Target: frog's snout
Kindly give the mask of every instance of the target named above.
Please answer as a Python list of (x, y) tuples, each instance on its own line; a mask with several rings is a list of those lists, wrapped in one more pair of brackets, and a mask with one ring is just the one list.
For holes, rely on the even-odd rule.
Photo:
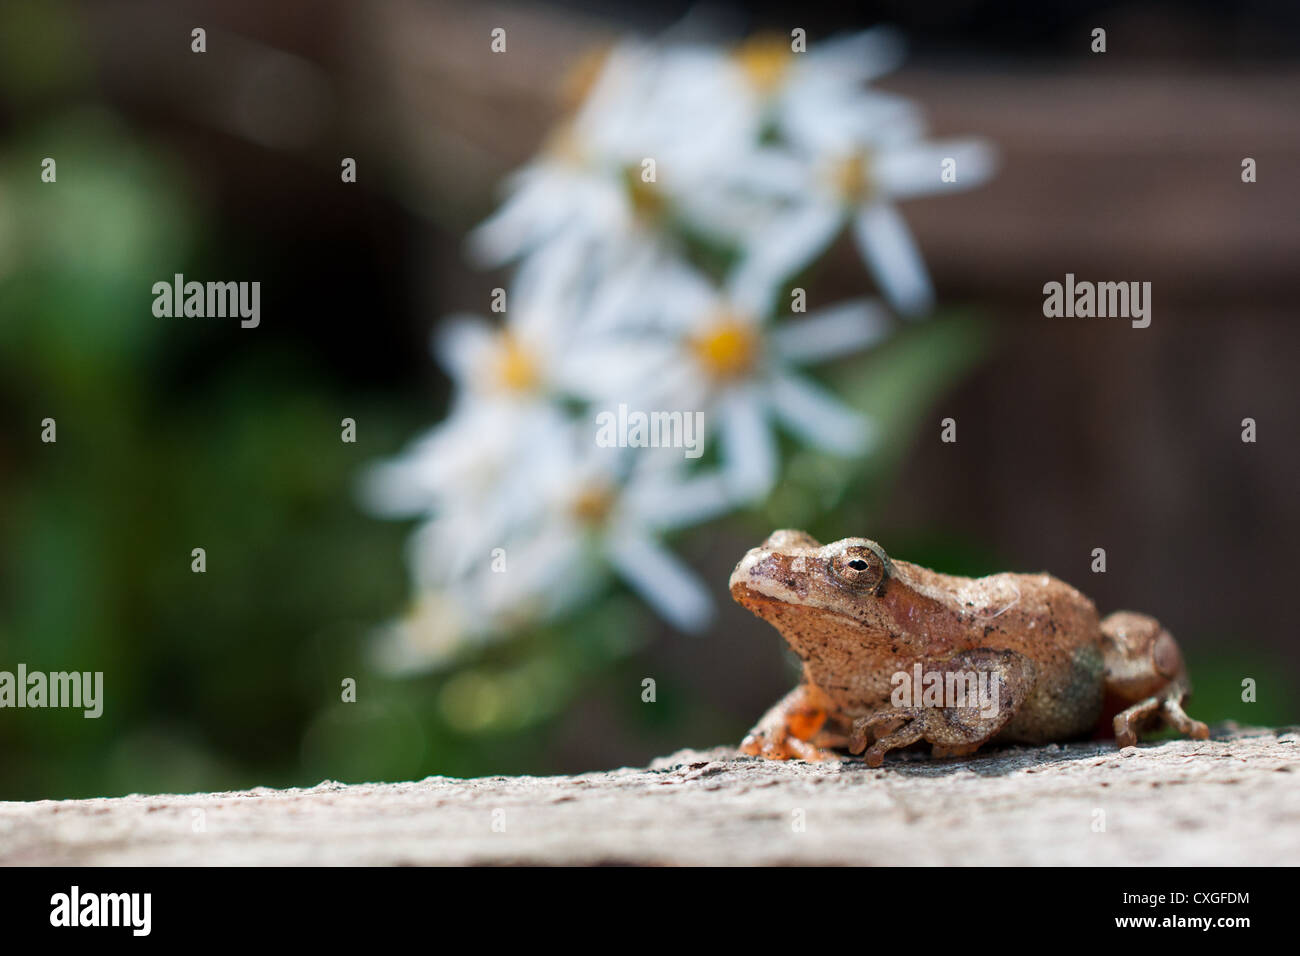
[(815, 569), (816, 553), (821, 546), (817, 540), (805, 532), (791, 529), (773, 531), (760, 546), (750, 549), (736, 566), (729, 580), (729, 590), (736, 601), (761, 616), (778, 605), (804, 604), (809, 599), (810, 573)]
[(736, 566), (729, 580), (729, 588), (733, 597), (737, 602), (761, 615), (759, 608), (772, 604), (802, 604), (807, 596), (808, 583), (805, 566), (807, 557), (799, 552), (767, 547), (766, 545), (751, 549)]
[(745, 595), (746, 589), (752, 589), (751, 586), (756, 577), (756, 570), (765, 562), (770, 562), (772, 552), (766, 546), (766, 541), (764, 546), (750, 549), (735, 567), (729, 579), (729, 589), (734, 599), (743, 603), (742, 599)]

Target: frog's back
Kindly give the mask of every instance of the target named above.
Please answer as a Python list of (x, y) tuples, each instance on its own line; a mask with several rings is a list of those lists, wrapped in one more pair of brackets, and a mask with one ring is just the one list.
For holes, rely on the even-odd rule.
[(980, 578), (950, 576), (900, 562), (911, 586), (947, 606), (948, 614), (933, 622), (946, 639), (932, 632), (928, 651), (945, 653), (982, 648), (1018, 652), (1033, 662), (1036, 678), (1028, 698), (1000, 735), (1005, 739), (1026, 742), (1042, 742), (1082, 735), (1095, 725), (1102, 707), (1103, 681), (1099, 617), (1095, 604), (1077, 589), (1049, 574), (1002, 573)]

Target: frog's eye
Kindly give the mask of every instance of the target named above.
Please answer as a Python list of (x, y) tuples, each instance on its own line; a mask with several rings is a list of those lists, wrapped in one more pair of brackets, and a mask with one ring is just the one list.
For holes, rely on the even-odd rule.
[(856, 590), (875, 590), (883, 581), (887, 572), (884, 556), (872, 549), (865, 547), (848, 548), (833, 559), (832, 568), (837, 578), (846, 585)]

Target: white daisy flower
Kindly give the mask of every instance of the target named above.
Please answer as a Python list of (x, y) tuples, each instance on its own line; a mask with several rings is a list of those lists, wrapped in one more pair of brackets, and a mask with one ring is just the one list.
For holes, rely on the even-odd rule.
[(556, 436), (566, 431), (569, 422), (560, 410), (546, 403), (516, 404), (467, 400), (395, 459), (370, 466), (362, 477), (360, 496), (363, 507), (379, 517), (426, 519), (417, 536), (424, 542), (417, 550), (440, 549), (447, 557), (442, 572), (416, 581), (423, 586), (433, 586), (455, 577), (503, 539), (515, 527), (534, 518), (543, 504), (530, 474), (534, 463), (551, 455)]
[(603, 263), (627, 258), (639, 243), (658, 243), (666, 238), (663, 226), (673, 196), (678, 209), (689, 216), (692, 206), (685, 198), (706, 188), (713, 170), (707, 165), (719, 156), (732, 155), (754, 135), (742, 113), (712, 110), (716, 102), (699, 95), (697, 87), (720, 69), (721, 57), (714, 51), (692, 48), (664, 51), (627, 43), (610, 51), (591, 92), (575, 116), (554, 133), (541, 155), (507, 180), (509, 195), (502, 207), (470, 235), (470, 250), (481, 261), (492, 266), (512, 261), (549, 242), (553, 255), (588, 261), (593, 254)]
[[(661, 616), (680, 630), (697, 633), (707, 625), (714, 611), (707, 587), (660, 541), (664, 534), (714, 518), (732, 509), (734, 503), (721, 476), (711, 473), (689, 474), (666, 457), (645, 450), (601, 449), (592, 444), (590, 450), (569, 456), (566, 467), (550, 475), (547, 487), (551, 504), (530, 542), (516, 552), (516, 567), (522, 566), (522, 591), (549, 595), (555, 609), (573, 606), (599, 581), (598, 567), (608, 567)], [(585, 573), (572, 573), (585, 566)]]
[(715, 474), (689, 474), (666, 458), (623, 449), (598, 449), (581, 428), (569, 427), (554, 454), (533, 462), (532, 476), (545, 507), (527, 521), (518, 522), (491, 548), (484, 549), (481, 535), (474, 536), (475, 562), (467, 566), (460, 558), (466, 543), (441, 518), (424, 526), (412, 540), (410, 559), (419, 597), (407, 616), (381, 632), (373, 650), (378, 663), (390, 671), (405, 672), (437, 667), (467, 647), (498, 639), (525, 624), (554, 617), (587, 600), (614, 573), (668, 622), (686, 633), (704, 630), (713, 615), (713, 603), (705, 584), (660, 541), (665, 533), (711, 519), (731, 509), (734, 503), (722, 478)]
[[(742, 274), (763, 277), (792, 275), (821, 254), (846, 223), (850, 224), (860, 253), (887, 301), (902, 313), (921, 314), (933, 305), (933, 290), (925, 264), (907, 226), (892, 201), (971, 188), (991, 178), (995, 164), (994, 153), (986, 143), (974, 139), (931, 142), (902, 138), (892, 133), (869, 143), (824, 136), (824, 150), (812, 159), (771, 150), (753, 159), (745, 177), (748, 184), (786, 202), (787, 211), (753, 237), (741, 267)], [(957, 179), (951, 183), (943, 180), (945, 160), (953, 160)]]
[(754, 280), (753, 274), (737, 275), (724, 291), (691, 269), (679, 265), (645, 281), (654, 289), (652, 330), (645, 344), (649, 381), (632, 384), (651, 389), (653, 408), (706, 410), (712, 419), (710, 430), (720, 441), (725, 473), (734, 494), (745, 500), (764, 496), (775, 481), (779, 464), (770, 424), (776, 420), (803, 440), (834, 453), (851, 456), (863, 453), (871, 441), (871, 424), (799, 373), (798, 368), (865, 348), (881, 340), (889, 331), (888, 311), (872, 300), (852, 300), (779, 323), (768, 323), (775, 283)]

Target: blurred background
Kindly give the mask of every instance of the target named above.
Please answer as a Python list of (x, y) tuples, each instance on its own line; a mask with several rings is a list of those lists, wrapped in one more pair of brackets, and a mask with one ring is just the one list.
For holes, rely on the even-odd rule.
[[(895, 3), (714, 6), (377, 2), (4, 2), (0, 22), (0, 669), (103, 670), (106, 702), (98, 721), (74, 711), (0, 710), (0, 799), (32, 799), (481, 774), (570, 772), (641, 763), (679, 748), (734, 743), (797, 674), (776, 633), (729, 603), (724, 582), (734, 562), (775, 527), (803, 527), (824, 539), (867, 534), (898, 556), (954, 574), (1048, 569), (1111, 609), (1154, 613), (1182, 642), (1194, 680), (1193, 717), (1268, 725), (1297, 721), (1300, 660), (1290, 605), (1300, 519), (1294, 274), (1300, 258), (1300, 9), (1293, 3)], [(653, 35), (689, 15), (725, 40), (803, 26), (812, 42), (841, 30), (892, 22), (910, 41), (907, 63), (878, 84), (919, 101), (936, 136), (978, 134), (998, 146), (1001, 169), (982, 189), (901, 204), (935, 281), (939, 309), (868, 353), (821, 370), (842, 398), (876, 419), (883, 442), (870, 458), (844, 466), (793, 449), (769, 499), (674, 539), (675, 552), (706, 581), (720, 611), (707, 634), (681, 635), (617, 585), (565, 618), (526, 629), (426, 674), (397, 678), (378, 671), (367, 653), (369, 635), (413, 601), (404, 554), (413, 523), (377, 520), (357, 505), (357, 476), (368, 463), (395, 454), (447, 411), (450, 384), (428, 351), (429, 329), (447, 312), (483, 309), (484, 291), (504, 281), (465, 260), (464, 235), (496, 207), (500, 180), (531, 157), (565, 107), (565, 78), (584, 57), (630, 30)], [(199, 279), (260, 279), (263, 323), (252, 333), (220, 321), (155, 319), (150, 285), (178, 271)], [(1153, 324), (1140, 332), (1117, 320), (1044, 320), (1041, 286), (1066, 275), (1153, 283)], [(849, 243), (839, 243), (818, 268), (818, 291), (828, 301), (875, 291)], [(520, 42), (485, 71), (485, 37), (502, 22)], [(57, 189), (39, 181), (44, 156), (58, 157)], [(358, 183), (340, 185), (339, 160), (357, 158)], [(1106, 55), (1088, 52), (1093, 27), (1107, 29)], [(207, 29), (208, 53), (190, 53), (192, 27)], [(39, 442), (44, 417), (58, 420), (58, 444)], [(341, 418), (358, 421), (357, 443), (339, 442)], [(358, 680), (357, 703), (340, 701), (340, 678)], [(191, 574), (190, 549), (203, 545), (207, 573)], [(1258, 443), (1241, 443), (1242, 418), (1258, 421)], [(939, 422), (956, 418), (958, 442), (941, 443)], [(1107, 573), (1091, 573), (1092, 548), (1106, 548)], [(1245, 156), (1258, 161), (1258, 183), (1240, 181)], [(1258, 702), (1241, 702), (1242, 679), (1258, 681)], [(656, 680), (656, 703), (642, 703), (644, 678)]]

